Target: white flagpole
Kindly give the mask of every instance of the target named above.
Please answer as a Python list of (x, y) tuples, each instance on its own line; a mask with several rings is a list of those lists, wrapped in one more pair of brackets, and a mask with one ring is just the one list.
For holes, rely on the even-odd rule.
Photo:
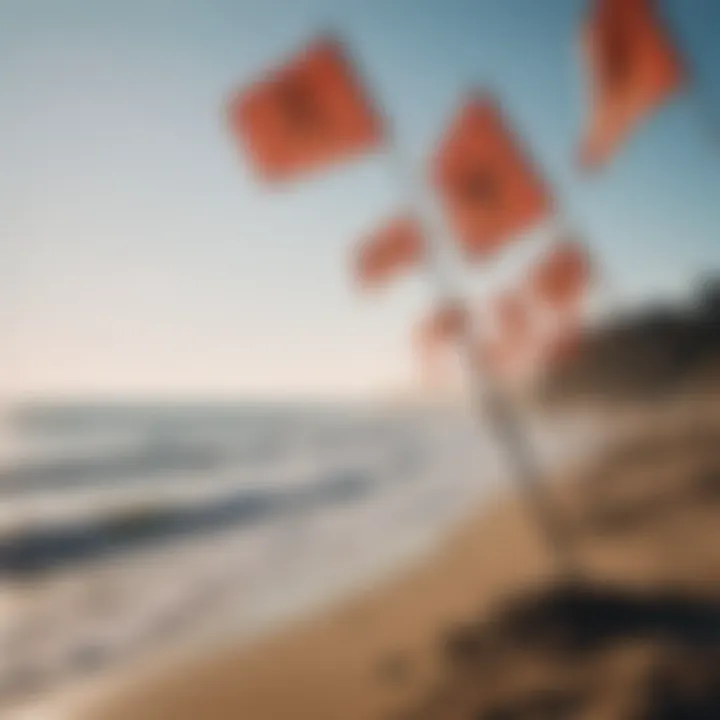
[[(465, 322), (459, 342), (459, 350), (470, 384), (471, 400), (479, 421), (487, 420), (488, 425), (506, 454), (511, 473), (537, 520), (544, 535), (563, 571), (576, 576), (579, 571), (567, 522), (557, 511), (543, 487), (539, 463), (509, 401), (495, 383), (487, 380), (489, 373), (483, 372), (481, 356), (474, 351), (476, 339), (471, 322)], [(409, 204), (416, 214), (423, 228), (428, 256), (441, 300), (463, 300), (452, 275), (442, 267), (441, 245), (443, 234), (437, 231), (432, 220), (425, 211), (427, 206), (411, 175), (401, 186), (406, 189)], [(388, 140), (393, 169), (404, 168), (401, 155), (392, 135)]]
[[(479, 421), (485, 419), (507, 457), (513, 479), (518, 486), (564, 574), (572, 578), (580, 576), (580, 567), (576, 556), (571, 530), (567, 521), (557, 510), (544, 487), (539, 463), (509, 401), (494, 383), (482, 380), (490, 376), (481, 366), (482, 360), (474, 350), (476, 339), (471, 322), (465, 322), (459, 344), (461, 356), (470, 384), (473, 408)], [(428, 261), (441, 301), (463, 301), (464, 299), (450, 268), (443, 266), (442, 249), (445, 233), (428, 210), (429, 204), (424, 197), (425, 185), (419, 181), (400, 151), (391, 122), (385, 116), (386, 147), (391, 171), (405, 195), (407, 204), (417, 218), (423, 231)]]

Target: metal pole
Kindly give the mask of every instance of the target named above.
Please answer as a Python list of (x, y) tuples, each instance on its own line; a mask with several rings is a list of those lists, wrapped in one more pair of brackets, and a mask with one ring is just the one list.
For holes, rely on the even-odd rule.
[[(580, 567), (575, 557), (569, 526), (550, 501), (541, 485), (542, 481), (539, 466), (528, 440), (524, 435), (508, 401), (497, 388), (489, 384), (487, 389), (483, 387), (482, 378), (489, 375), (480, 366), (481, 361), (473, 350), (475, 340), (471, 323), (464, 323), (460, 344), (461, 357), (470, 381), (474, 411), (479, 422), (486, 418), (500, 445), (505, 449), (513, 477), (527, 503), (531, 513), (535, 515), (539, 527), (563, 575), (571, 580), (580, 576)], [(404, 193), (407, 205), (417, 218), (422, 230), (429, 264), (441, 303), (459, 301), (464, 299), (450, 268), (443, 265), (442, 244), (445, 233), (441, 226), (436, 226), (434, 216), (426, 212), (427, 204), (422, 196), (426, 185), (420, 182), (400, 151), (392, 123), (387, 113), (383, 113), (385, 144), (391, 174), (397, 179), (400, 190)], [(363, 67), (358, 58), (348, 50), (355, 66), (362, 71)], [(362, 72), (363, 81), (368, 88), (368, 73)], [(341, 37), (340, 33), (329, 31), (336, 37)], [(324, 25), (329, 30), (333, 25)]]
[[(532, 449), (508, 400), (494, 383), (483, 384), (482, 379), (488, 376), (481, 366), (481, 358), (473, 351), (475, 339), (471, 323), (464, 323), (459, 345), (461, 354), (471, 386), (473, 405), (478, 420), (486, 419), (499, 444), (506, 452), (513, 478), (522, 493), (563, 573), (570, 577), (579, 577), (580, 569), (574, 551), (570, 529), (565, 519), (558, 512), (543, 488), (539, 465)], [(426, 211), (426, 204), (423, 200), (422, 189), (411, 170), (404, 161), (389, 123), (386, 118), (387, 147), (392, 173), (398, 176), (400, 188), (406, 193), (406, 201), (420, 222), (430, 265), (441, 301), (463, 299), (450, 270), (442, 265), (441, 243), (445, 233), (435, 226), (434, 219)]]

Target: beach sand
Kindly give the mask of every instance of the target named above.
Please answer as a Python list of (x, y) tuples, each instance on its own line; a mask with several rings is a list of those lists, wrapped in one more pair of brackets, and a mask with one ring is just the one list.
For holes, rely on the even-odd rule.
[(583, 574), (577, 578), (561, 577), (524, 504), (511, 498), (486, 509), (447, 538), (433, 553), (374, 589), (247, 646), (226, 648), (161, 670), (100, 696), (83, 715), (91, 720), (237, 718), (244, 720), (347, 720), (373, 718), (469, 718), (475, 720), (516, 720), (574, 718), (681, 718), (720, 717), (720, 418), (714, 403), (705, 403), (704, 410), (652, 409), (628, 420), (627, 438), (590, 468), (582, 469), (572, 483), (559, 477), (552, 494), (573, 524)]

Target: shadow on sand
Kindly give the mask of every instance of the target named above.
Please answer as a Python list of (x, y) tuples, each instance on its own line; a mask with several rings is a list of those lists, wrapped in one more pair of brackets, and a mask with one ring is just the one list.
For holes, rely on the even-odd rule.
[[(477, 620), (445, 632), (439, 650), (440, 680), (412, 708), (395, 716), (407, 720), (661, 720), (717, 720), (720, 716), (720, 588), (712, 582), (720, 577), (717, 528), (720, 505), (720, 438), (716, 428), (694, 428), (690, 433), (620, 446), (604, 465), (576, 487), (578, 529), (593, 543), (619, 542), (619, 556), (628, 552), (630, 535), (643, 539), (642, 554), (650, 562), (659, 557), (668, 570), (666, 580), (644, 587), (590, 579), (535, 587), (504, 599), (492, 612), (479, 614)], [(684, 529), (676, 542), (668, 533), (669, 524), (681, 521)], [(686, 571), (692, 559), (692, 579)], [(678, 584), (672, 577), (686, 578)]]
[(684, 720), (720, 718), (720, 601), (693, 599), (673, 594), (641, 593), (604, 585), (562, 584), (513, 598), (499, 612), (480, 623), (460, 627), (448, 633), (442, 642), (443, 678), (439, 686), (414, 709), (398, 716), (410, 720), (467, 718), (471, 720), (557, 720), (590, 717), (641, 720)]

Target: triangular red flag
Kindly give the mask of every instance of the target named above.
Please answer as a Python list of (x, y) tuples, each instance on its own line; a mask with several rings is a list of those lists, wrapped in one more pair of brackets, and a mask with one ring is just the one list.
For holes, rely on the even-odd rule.
[(344, 51), (340, 43), (331, 38), (322, 38), (264, 79), (237, 94), (231, 101), (228, 109), (231, 128), (235, 136), (248, 147), (255, 167), (263, 178), (273, 181), (287, 180), (378, 146), (383, 140), (382, 123)]
[(577, 308), (591, 280), (591, 265), (588, 252), (581, 243), (566, 239), (554, 245), (550, 250), (531, 271), (528, 284), (531, 293), (537, 301), (551, 308), (554, 312), (561, 313), (571, 311)]
[(458, 302), (451, 302), (442, 305), (421, 322), (418, 328), (417, 336), (421, 344), (430, 348), (438, 347), (459, 339), (467, 328), (469, 317), (467, 310), (463, 304)]
[(376, 287), (401, 271), (421, 263), (424, 256), (424, 243), (423, 234), (418, 222), (411, 216), (398, 216), (368, 236), (361, 242), (355, 258), (355, 274), (363, 287)]
[(589, 70), (593, 107), (580, 152), (580, 161), (585, 169), (594, 169), (605, 163), (641, 122), (678, 91), (687, 78), (680, 54), (659, 17), (655, 2), (651, 0), (596, 0), (592, 14), (583, 29), (582, 44)]
[(530, 309), (524, 297), (516, 291), (508, 291), (499, 296), (492, 304), (490, 317), (491, 329), (484, 333), (477, 348), (478, 358), (482, 368), (496, 378), (508, 378), (525, 364), (532, 349), (534, 327)]
[(447, 362), (448, 357), (447, 352), (451, 344), (461, 339), (468, 326), (469, 316), (466, 308), (461, 302), (444, 302), (415, 327), (414, 340), (415, 347), (421, 359), (423, 372), (426, 384), (433, 386), (437, 389), (441, 388), (447, 381), (451, 372)]
[(486, 96), (476, 96), (462, 107), (441, 144), (434, 163), (434, 179), (442, 197), (452, 228), (469, 258), (487, 257), (519, 234), (528, 230), (541, 221), (550, 213), (553, 205), (551, 195), (506, 122), (496, 103)]

